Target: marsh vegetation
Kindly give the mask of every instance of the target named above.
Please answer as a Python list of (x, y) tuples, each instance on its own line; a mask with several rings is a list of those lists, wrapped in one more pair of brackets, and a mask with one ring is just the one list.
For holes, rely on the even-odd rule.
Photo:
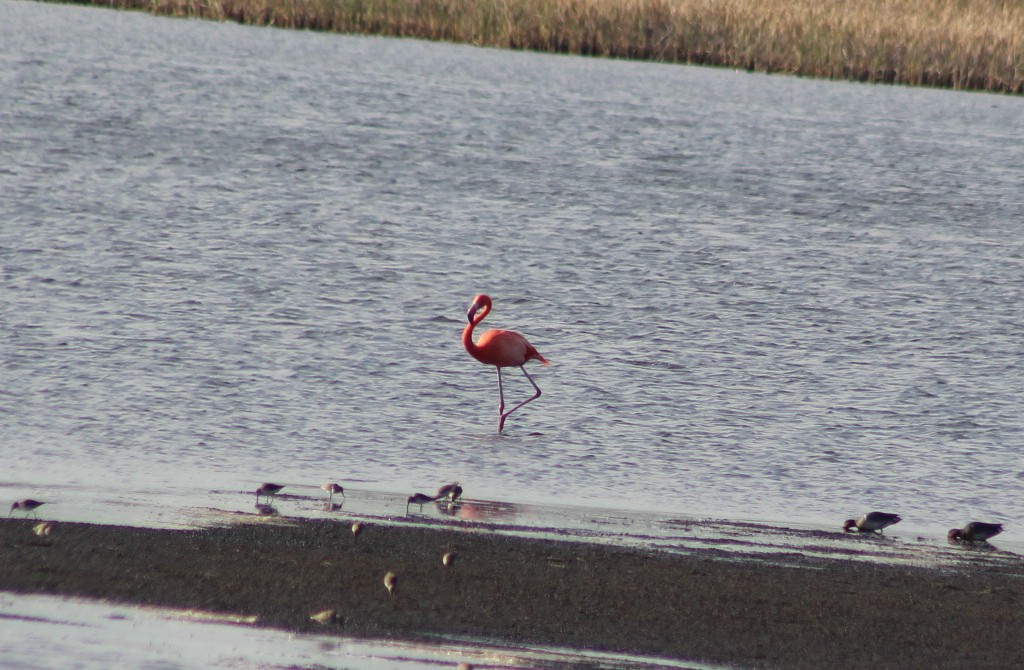
[(576, 0), (84, 0), (91, 3), (171, 15), (235, 21), (249, 24), (454, 41), (484, 46), (598, 56), (713, 65), (806, 76), (1020, 93), (1024, 91), (1024, 2), (1004, 0)]

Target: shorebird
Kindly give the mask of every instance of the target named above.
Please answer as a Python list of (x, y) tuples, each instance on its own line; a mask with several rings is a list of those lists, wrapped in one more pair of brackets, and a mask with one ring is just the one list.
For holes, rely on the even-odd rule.
[(310, 616), (311, 620), (324, 625), (337, 622), (341, 623), (343, 620), (336, 610), (332, 609), (328, 609), (314, 614)]
[(971, 522), (962, 528), (955, 528), (948, 531), (947, 537), (950, 542), (984, 542), (1002, 532), (1003, 528), (1002, 524), (995, 523), (975, 522)]
[(421, 493), (415, 493), (407, 498), (407, 506), (406, 515), (409, 515), (409, 506), (412, 504), (418, 504), (422, 513), (422, 506), (427, 503), (434, 501), (437, 498)]
[(351, 532), (353, 536), (353, 541), (356, 542), (359, 536), (364, 530), (364, 524), (357, 521), (351, 525)]
[(325, 483), (321, 485), (322, 489), (329, 493), (329, 502), (332, 502), (334, 493), (341, 494), (342, 498), (345, 499), (344, 489), (341, 485), (332, 482), (330, 483)]
[(443, 554), (442, 559), (442, 564), (446, 567), (453, 567), (458, 553), (454, 551), (450, 551)]
[(390, 597), (394, 598), (397, 585), (397, 577), (394, 573), (389, 571), (385, 575), (383, 581), (384, 585), (388, 592)]
[(435, 499), (447, 498), (448, 500), (453, 502), (461, 497), (463, 490), (458, 481), (441, 486), (438, 490)]
[(41, 538), (45, 539), (52, 535), (55, 528), (55, 524), (51, 522), (42, 522), (37, 524), (33, 528), (33, 532)]
[(284, 485), (281, 485), (267, 482), (262, 484), (255, 492), (257, 505), (261, 496), (262, 496), (271, 500), (280, 490), (284, 488)]
[(849, 519), (845, 521), (843, 527), (844, 531), (849, 532), (854, 529), (860, 532), (872, 532), (877, 531), (881, 532), (885, 528), (901, 521), (901, 517), (897, 514), (874, 511), (866, 514), (855, 520)]
[(26, 498), (15, 502), (12, 505), (9, 512), (9, 519), (13, 512), (13, 511), (18, 510), (25, 512), (26, 516), (30, 513), (36, 518), (36, 509), (46, 503), (44, 502)]

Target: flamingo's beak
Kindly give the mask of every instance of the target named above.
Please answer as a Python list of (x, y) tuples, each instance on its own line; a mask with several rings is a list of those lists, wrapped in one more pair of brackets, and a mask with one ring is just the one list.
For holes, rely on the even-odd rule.
[(470, 323), (472, 322), (476, 312), (479, 310), (479, 305), (475, 302), (471, 304), (467, 312), (467, 318)]

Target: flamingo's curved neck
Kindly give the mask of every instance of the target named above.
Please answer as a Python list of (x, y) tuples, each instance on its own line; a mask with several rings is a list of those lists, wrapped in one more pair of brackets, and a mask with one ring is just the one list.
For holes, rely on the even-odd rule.
[(485, 302), (473, 315), (469, 323), (463, 330), (462, 339), (465, 348), (469, 354), (480, 361), (480, 352), (479, 348), (473, 339), (473, 335), (475, 327), (484, 320), (491, 310), (491, 303)]

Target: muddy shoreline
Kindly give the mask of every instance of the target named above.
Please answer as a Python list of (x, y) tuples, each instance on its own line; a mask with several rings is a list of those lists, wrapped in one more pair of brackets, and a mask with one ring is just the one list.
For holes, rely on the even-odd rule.
[[(519, 538), (492, 532), (450, 528), (419, 528), (370, 523), (356, 541), (346, 521), (270, 519), (216, 528), (173, 530), (59, 522), (52, 536), (43, 540), (32, 533), (32, 520), (5, 520), (0, 525), (0, 591), (83, 596), (125, 602), (253, 616), (261, 626), (362, 636), (411, 638), (452, 635), (650, 655), (748, 668), (995, 668), (1024, 667), (1024, 565), (979, 565), (957, 570), (886, 565), (841, 559), (791, 556), (782, 565), (768, 557), (725, 558), (714, 550), (687, 555), (576, 542)], [(309, 621), (311, 613), (335, 608), (341, 620), (324, 625)], [(384, 588), (384, 574), (390, 570), (399, 577), (394, 598)], [(454, 567), (442, 566), (442, 554), (457, 551)]]

